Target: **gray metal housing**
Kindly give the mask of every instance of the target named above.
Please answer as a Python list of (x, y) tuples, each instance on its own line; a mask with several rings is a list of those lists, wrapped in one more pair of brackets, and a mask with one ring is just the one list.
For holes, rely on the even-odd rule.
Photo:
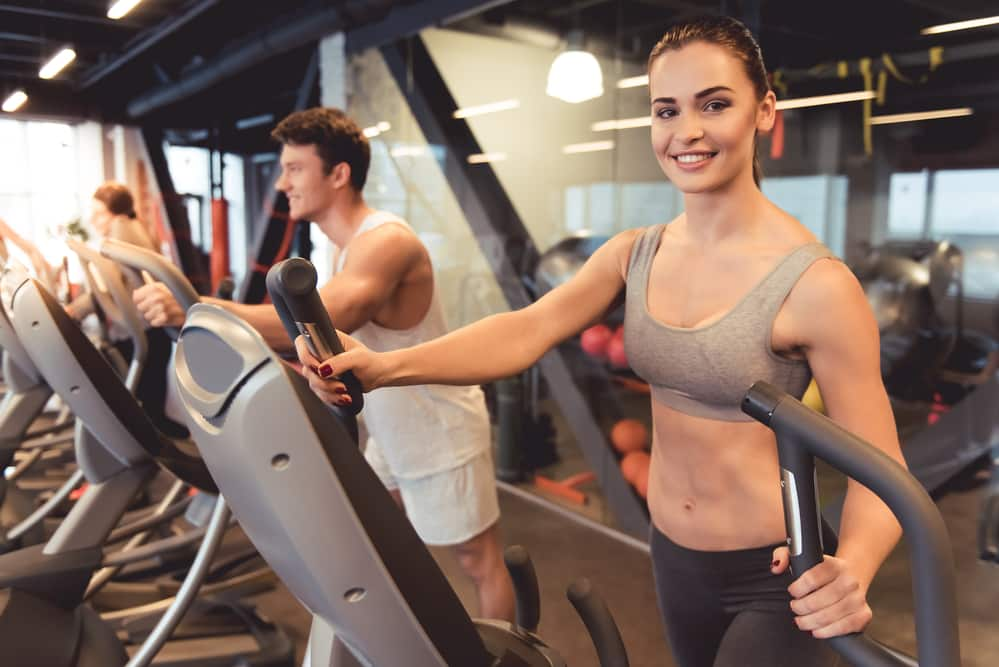
[[(175, 366), (180, 394), (187, 409), (188, 425), (213, 476), (248, 537), (296, 597), (315, 615), (314, 627), (326, 631), (312, 638), (309, 655), (312, 666), (354, 664), (388, 667), (484, 666), (494, 664), (466, 612), (422, 543), (366, 463), (350, 436), (295, 372), (281, 361), (252, 327), (217, 306), (199, 304), (190, 309), (178, 343)], [(348, 646), (353, 657), (345, 657), (339, 641)]]

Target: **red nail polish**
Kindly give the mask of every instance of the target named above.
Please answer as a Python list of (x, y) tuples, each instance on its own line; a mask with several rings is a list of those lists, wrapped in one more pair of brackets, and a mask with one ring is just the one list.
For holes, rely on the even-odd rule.
[(335, 393), (343, 395), (343, 394), (347, 394), (348, 390), (344, 387), (338, 387), (334, 389)]
[(780, 561), (779, 560), (775, 560), (773, 561), (772, 562), (772, 567), (775, 567), (779, 565)]
[(318, 373), (322, 378), (326, 378), (333, 374), (333, 370), (328, 364), (324, 364), (318, 368)]
[(352, 403), (352, 399), (349, 395), (345, 395), (343, 398), (343, 403), (346, 405), (351, 405)]
[(312, 372), (318, 374), (319, 371), (317, 366), (311, 365), (310, 364), (309, 368)]

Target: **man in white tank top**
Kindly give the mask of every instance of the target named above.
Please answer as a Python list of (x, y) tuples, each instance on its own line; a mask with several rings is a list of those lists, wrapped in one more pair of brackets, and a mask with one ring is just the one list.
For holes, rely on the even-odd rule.
[[(370, 160), (370, 147), (359, 126), (337, 109), (316, 108), (290, 114), (271, 133), (282, 144), (281, 175), (275, 187), (288, 196), (291, 218), (313, 221), (338, 249), (333, 276), (318, 290), (335, 326), (380, 351), (408, 347), (447, 333), (428, 251), (406, 222), (391, 214), (370, 209), (362, 195)], [(514, 620), (514, 599), (512, 585), (502, 559), (498, 526), (499, 511), (491, 457), (491, 434), (484, 400), (479, 387), (423, 385), (376, 390), (367, 395), (364, 417), (370, 436), (364, 456), (404, 509), (425, 543), (452, 547), (464, 572), (475, 584), (481, 617)], [(186, 316), (165, 285), (154, 283), (136, 290), (133, 299), (152, 326), (181, 326)], [(288, 350), (288, 337), (272, 305), (251, 305), (204, 298), (240, 316), (256, 328), (274, 349)], [(316, 374), (324, 361), (305, 357), (302, 362)], [(336, 396), (340, 403), (350, 397)]]

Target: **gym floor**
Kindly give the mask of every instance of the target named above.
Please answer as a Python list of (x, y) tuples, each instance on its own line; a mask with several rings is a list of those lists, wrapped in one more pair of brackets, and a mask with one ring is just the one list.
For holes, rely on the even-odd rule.
[[(595, 653), (582, 625), (563, 593), (573, 579), (582, 576), (590, 578), (613, 612), (621, 630), (632, 665), (673, 667), (659, 619), (648, 558), (644, 551), (610, 537), (509, 492), (501, 491), (502, 526), (506, 543), (526, 545), (532, 555), (541, 586), (542, 616), (540, 634), (560, 651), (570, 665), (597, 665)], [(950, 530), (958, 575), (958, 601), (964, 667), (993, 667), (999, 658), (999, 635), (996, 631), (996, 604), (999, 599), (999, 567), (982, 564), (977, 560), (976, 529), (983, 488), (981, 475), (970, 474), (952, 484), (938, 503)], [(871, 635), (905, 652), (916, 653), (907, 555), (901, 546), (886, 562), (869, 595), (875, 616), (870, 629)], [(283, 588), (260, 598), (262, 611), (282, 624), (297, 643), (302, 656), (311, 618)], [(475, 610), (474, 594), (447, 550), (435, 549), (434, 553), (467, 608)], [(827, 476), (822, 485), (827, 489), (843, 482)]]

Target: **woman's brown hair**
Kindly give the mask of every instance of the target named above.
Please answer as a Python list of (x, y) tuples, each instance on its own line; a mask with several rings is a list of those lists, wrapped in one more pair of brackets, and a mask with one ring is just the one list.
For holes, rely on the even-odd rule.
[(107, 181), (97, 188), (93, 195), (93, 199), (100, 201), (107, 207), (108, 211), (114, 215), (123, 215), (132, 218), (137, 217), (135, 210), (133, 197), (128, 188), (124, 185), (120, 183), (112, 181)]

